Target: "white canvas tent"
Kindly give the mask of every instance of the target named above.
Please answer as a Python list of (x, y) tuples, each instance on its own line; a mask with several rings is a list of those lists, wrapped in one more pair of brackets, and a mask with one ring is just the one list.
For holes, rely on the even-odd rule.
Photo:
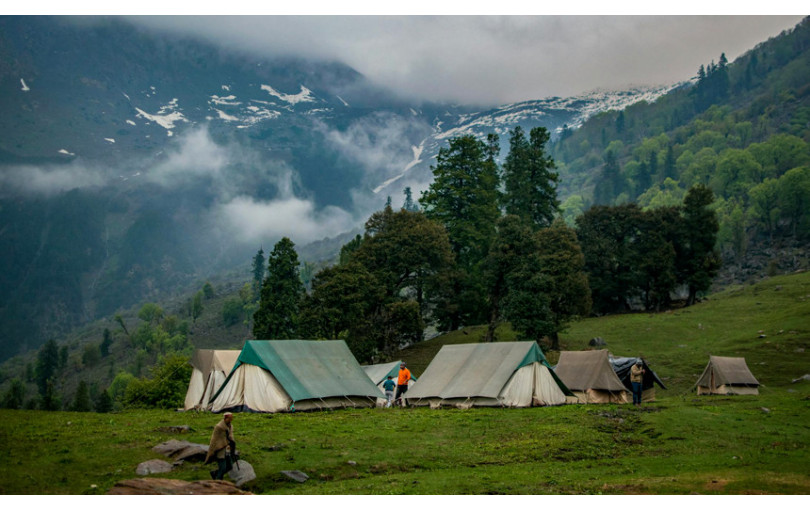
[(758, 389), (759, 383), (748, 368), (744, 358), (740, 357), (730, 357), (710, 356), (710, 360), (696, 384), (698, 395), (709, 394), (736, 395), (758, 395)]
[(559, 377), (574, 394), (580, 403), (627, 403), (632, 401), (630, 393), (618, 377), (609, 361), (607, 350), (596, 350), (594, 351), (562, 351), (557, 365), (554, 370)]
[(246, 342), (233, 369), (214, 398), (211, 407), (212, 412), (233, 411), (274, 412), (295, 411), (349, 407), (371, 407), (383, 394), (366, 375), (348, 348), (344, 341), (266, 340), (251, 340)]
[(197, 409), (207, 409), (210, 403), (210, 399), (219, 388), (234, 365), (239, 355), (240, 350), (220, 350), (198, 349), (192, 354), (191, 363), (193, 368), (184, 404), (184, 410)]
[(405, 396), (410, 405), (429, 405), (434, 408), (445, 406), (465, 408), (477, 406), (527, 407), (564, 404), (566, 400), (567, 389), (551, 370), (539, 347), (535, 342), (498, 342), (492, 343), (444, 345), (422, 375)]

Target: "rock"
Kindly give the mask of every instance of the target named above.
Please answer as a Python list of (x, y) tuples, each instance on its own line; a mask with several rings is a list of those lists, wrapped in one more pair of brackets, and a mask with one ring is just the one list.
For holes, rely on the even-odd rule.
[(136, 469), (136, 474), (143, 476), (151, 474), (170, 472), (173, 468), (172, 464), (160, 459), (151, 459), (153, 460), (146, 461), (139, 464)]
[(227, 473), (228, 476), (238, 488), (248, 482), (256, 479), (255, 469), (250, 464), (245, 461), (240, 459), (236, 463), (233, 469)]
[(356, 463), (358, 462), (354, 461), (351, 460), (347, 462), (348, 465), (355, 466), (358, 464)]
[(594, 337), (596, 338), (592, 338), (589, 342), (589, 346), (603, 346), (607, 345), (605, 341), (600, 337)]
[(193, 443), (186, 441), (180, 441), (172, 439), (154, 447), (153, 451), (160, 453), (169, 457), (176, 461), (183, 460), (196, 461), (194, 460), (204, 461), (208, 451), (208, 445)]
[(159, 428), (158, 430), (163, 432), (172, 433), (189, 433), (195, 431), (188, 425), (182, 425), (180, 426), (172, 426)]
[(764, 407), (760, 407), (761, 411), (767, 414), (771, 412), (769, 408)]
[(303, 483), (307, 481), (309, 477), (305, 473), (295, 470), (290, 471), (281, 471), (281, 473), (290, 478), (298, 482)]
[(108, 494), (113, 495), (228, 495), (248, 495), (252, 493), (239, 490), (232, 482), (216, 480), (208, 480), (189, 482), (179, 480), (155, 478), (139, 478), (120, 481), (111, 488)]
[(792, 383), (796, 383), (804, 380), (805, 381), (810, 381), (810, 374), (806, 374), (796, 379), (794, 379), (793, 378)]

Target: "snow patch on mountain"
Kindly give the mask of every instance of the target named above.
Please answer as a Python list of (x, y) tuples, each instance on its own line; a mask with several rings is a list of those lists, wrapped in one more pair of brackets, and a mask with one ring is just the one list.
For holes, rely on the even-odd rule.
[(75, 153), (70, 152), (65, 149), (60, 149), (58, 152), (58, 153), (70, 156), (75, 156)]
[(104, 138), (104, 140), (110, 143), (115, 143), (115, 139), (111, 138)]
[(133, 121), (128, 119), (127, 118), (126, 123), (130, 125), (134, 126), (138, 125)]
[(239, 122), (240, 118), (230, 115), (229, 115), (221, 110), (214, 108), (213, 109), (218, 115), (220, 119), (225, 121), (232, 122)]
[(173, 98), (168, 104), (160, 108), (160, 110), (155, 114), (150, 114), (137, 107), (135, 108), (138, 113), (138, 116), (155, 123), (167, 130), (167, 135), (172, 137), (175, 124), (180, 121), (189, 122), (182, 113), (183, 112), (178, 111), (178, 98)]
[(267, 92), (272, 96), (276, 97), (283, 101), (293, 105), (300, 103), (311, 102), (316, 102), (316, 98), (312, 94), (311, 90), (300, 84), (300, 92), (297, 94), (285, 94), (277, 91), (269, 85), (262, 84), (260, 89)]
[(350, 107), (349, 103), (347, 103), (341, 96), (337, 96), (336, 94), (336, 96), (346, 107)]
[(421, 156), (424, 150), (425, 139), (419, 146), (412, 146), (413, 156), (414, 156), (413, 160), (406, 165), (403, 170), (402, 173), (387, 180), (373, 190), (374, 193), (377, 194), (391, 184), (405, 176), (411, 168), (422, 162)]
[(237, 106), (243, 103), (236, 101), (235, 102), (236, 96), (232, 95), (221, 97), (216, 95), (212, 95), (209, 102), (215, 105), (226, 106)]
[(25, 92), (31, 91), (30, 90), (30, 89), (25, 82), (24, 79), (21, 78), (20, 80), (21, 84), (21, 90)]

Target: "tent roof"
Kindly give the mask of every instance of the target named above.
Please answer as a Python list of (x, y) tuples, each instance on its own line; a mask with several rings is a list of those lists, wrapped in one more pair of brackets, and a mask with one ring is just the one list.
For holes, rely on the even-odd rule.
[(750, 371), (744, 358), (740, 357), (732, 357), (710, 356), (709, 362), (701, 377), (696, 385), (709, 386), (710, 380), (710, 373), (713, 369), (715, 377), (715, 384), (719, 386), (727, 384), (732, 385), (753, 385), (757, 386), (760, 384)]
[(211, 371), (216, 370), (229, 373), (234, 366), (240, 353), (240, 350), (222, 350), (196, 349), (192, 355), (191, 361), (191, 365), (203, 374), (206, 381)]
[(561, 351), (559, 361), (554, 371), (570, 389), (577, 391), (583, 391), (591, 389), (610, 391), (626, 391), (625, 387), (614, 371), (608, 359), (608, 350), (597, 350), (593, 351)]
[(630, 370), (635, 363), (639, 360), (641, 360), (646, 373), (644, 377), (646, 386), (648, 377), (650, 378), (649, 387), (652, 387), (656, 382), (661, 388), (666, 389), (665, 385), (655, 373), (642, 358), (632, 357), (616, 357), (610, 356), (609, 361), (620, 380), (625, 381), (625, 379), (629, 379)]
[(233, 372), (242, 364), (252, 364), (268, 370), (281, 385), (293, 401), (344, 396), (360, 396), (376, 398), (383, 398), (382, 394), (365, 373), (343, 340), (319, 341), (297, 340), (248, 340), (239, 355), (237, 362), (222, 387), (226, 386)]
[[(395, 378), (398, 376), (401, 359), (393, 362), (387, 363), (361, 366), (361, 367), (372, 381), (376, 384), (382, 383), (389, 375)], [(411, 378), (414, 382), (418, 379), (412, 375)]]
[[(549, 366), (539, 346), (534, 342), (498, 342), (488, 343), (444, 345), (419, 379), (407, 393), (409, 399), (438, 397), (446, 399), (480, 397), (497, 398), (513, 373), (521, 367), (536, 362)], [(558, 381), (564, 391), (568, 390)]]

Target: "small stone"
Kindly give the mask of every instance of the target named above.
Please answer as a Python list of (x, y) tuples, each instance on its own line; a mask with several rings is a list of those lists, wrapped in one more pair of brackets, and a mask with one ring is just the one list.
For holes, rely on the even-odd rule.
[(300, 471), (294, 470), (289, 471), (281, 471), (281, 473), (290, 478), (300, 483), (303, 483), (307, 481), (309, 477), (304, 473)]
[(770, 413), (770, 409), (765, 407), (761, 407), (761, 410), (765, 413)]
[(351, 460), (347, 462), (348, 465), (355, 466), (357, 465), (357, 462), (352, 460)]
[(141, 476), (158, 473), (163, 473), (170, 472), (173, 468), (173, 466), (167, 462), (159, 459), (151, 459), (153, 460), (146, 461), (139, 464), (136, 469), (136, 474)]

